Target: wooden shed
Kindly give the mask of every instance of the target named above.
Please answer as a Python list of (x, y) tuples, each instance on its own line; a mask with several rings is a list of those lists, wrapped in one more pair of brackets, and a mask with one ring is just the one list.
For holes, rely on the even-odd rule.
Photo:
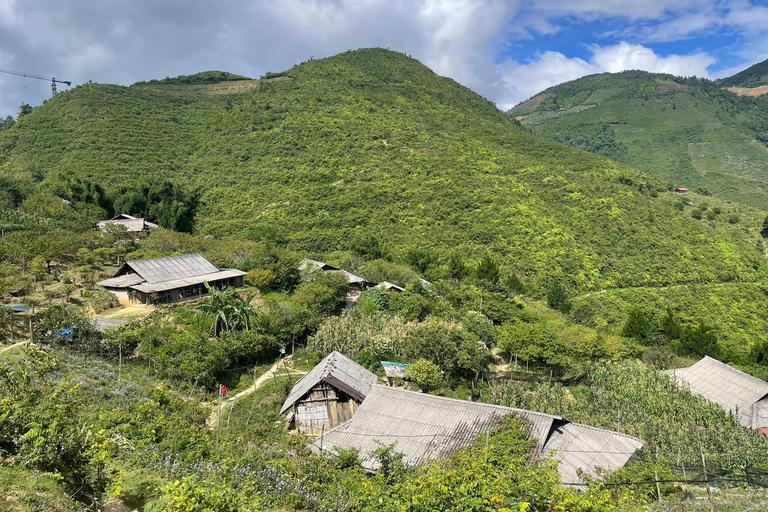
[(298, 432), (309, 435), (319, 435), (351, 419), (355, 412), (377, 380), (377, 376), (338, 352), (334, 351), (296, 383), (281, 409), (281, 414), (293, 408), (293, 421)]

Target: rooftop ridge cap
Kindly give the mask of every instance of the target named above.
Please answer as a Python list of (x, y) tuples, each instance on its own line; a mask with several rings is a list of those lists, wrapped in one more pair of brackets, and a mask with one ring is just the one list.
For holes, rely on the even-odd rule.
[(470, 404), (488, 408), (509, 410), (509, 411), (529, 413), (549, 417), (549, 418), (561, 420), (570, 423), (570, 421), (562, 417), (542, 412), (515, 408), (494, 404), (490, 404), (483, 402), (474, 402), (466, 400), (457, 399), (428, 394), (397, 387), (392, 387), (376, 383), (372, 388), (382, 388), (388, 390), (396, 390), (419, 396), (428, 396), (432, 399), (437, 399), (448, 402)]

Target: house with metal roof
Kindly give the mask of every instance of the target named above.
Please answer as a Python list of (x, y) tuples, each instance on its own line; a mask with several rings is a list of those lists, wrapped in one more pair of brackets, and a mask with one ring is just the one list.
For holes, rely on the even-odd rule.
[(119, 214), (111, 219), (98, 222), (97, 227), (102, 230), (106, 230), (108, 226), (124, 226), (129, 233), (143, 233), (148, 235), (151, 231), (159, 227), (157, 224), (150, 222), (143, 218), (137, 218), (127, 214)]
[(199, 298), (208, 294), (205, 284), (222, 290), (231, 287), (243, 287), (245, 272), (234, 269), (218, 269), (198, 253), (130, 261), (126, 262), (113, 277), (96, 283), (116, 295), (121, 304), (154, 304), (175, 302)]
[(336, 448), (353, 448), (358, 449), (363, 467), (371, 471), (376, 471), (379, 465), (372, 453), (382, 445), (395, 445), (395, 451), (403, 454), (407, 465), (421, 465), (448, 455), (462, 447), (470, 445), (481, 435), (494, 428), (500, 418), (513, 414), (525, 420), (530, 427), (530, 437), (537, 441), (534, 456), (541, 458), (552, 456), (557, 462), (563, 485), (584, 483), (583, 475), (596, 475), (598, 467), (610, 471), (624, 466), (637, 451), (642, 448), (644, 442), (628, 435), (570, 422), (558, 416), (482, 403), (447, 398), (386, 386), (376, 385), (371, 388), (363, 402), (351, 420), (329, 431), (315, 440), (311, 446), (312, 451), (335, 453)]
[(293, 408), (292, 421), (300, 433), (311, 435), (319, 435), (351, 419), (371, 389), (377, 383), (377, 376), (363, 367), (338, 352), (334, 351), (297, 382), (281, 408), (280, 415)]
[(370, 282), (362, 277), (345, 270), (333, 266), (323, 262), (311, 259), (303, 259), (298, 268), (301, 273), (305, 276), (305, 279), (311, 279), (312, 274), (319, 271), (333, 273), (338, 273), (344, 276), (348, 283), (350, 292), (359, 292), (376, 285), (376, 283)]
[(759, 429), (768, 429), (768, 383), (762, 380), (740, 371), (709, 356), (705, 357), (690, 367), (666, 371), (680, 384), (688, 388), (692, 392), (720, 405), (727, 411), (737, 415), (738, 421), (743, 427)]

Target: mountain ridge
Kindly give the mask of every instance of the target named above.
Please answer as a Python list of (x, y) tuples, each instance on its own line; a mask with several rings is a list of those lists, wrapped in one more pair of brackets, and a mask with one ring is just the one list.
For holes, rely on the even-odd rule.
[(489, 251), (535, 286), (542, 287), (553, 278), (562, 278), (577, 290), (696, 282), (751, 281), (763, 275), (766, 265), (750, 237), (722, 220), (701, 221), (677, 209), (677, 198), (664, 183), (616, 162), (529, 134), (487, 100), (403, 54), (379, 49), (365, 49), (302, 63), (287, 71), (291, 79), (263, 80), (252, 90), (230, 94), (177, 96), (139, 87), (86, 84), (53, 98), (0, 134), (0, 168), (5, 176), (55, 192), (62, 175), (70, 174), (99, 183), (111, 194), (140, 180), (156, 181), (169, 177), (202, 190), (197, 231), (219, 237), (256, 236), (266, 231), (279, 231), (291, 247), (318, 254), (350, 247), (354, 241), (375, 237), (392, 254), (401, 255), (413, 248), (427, 248), (441, 257), (454, 249), (474, 259)]

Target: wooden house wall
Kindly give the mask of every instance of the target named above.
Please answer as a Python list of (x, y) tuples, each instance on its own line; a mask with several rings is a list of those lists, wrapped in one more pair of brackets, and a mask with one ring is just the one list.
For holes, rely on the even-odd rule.
[(323, 381), (316, 386), (301, 400), (294, 405), (296, 429), (301, 433), (309, 435), (320, 435), (323, 431), (327, 431), (351, 419), (359, 405), (358, 401)]

